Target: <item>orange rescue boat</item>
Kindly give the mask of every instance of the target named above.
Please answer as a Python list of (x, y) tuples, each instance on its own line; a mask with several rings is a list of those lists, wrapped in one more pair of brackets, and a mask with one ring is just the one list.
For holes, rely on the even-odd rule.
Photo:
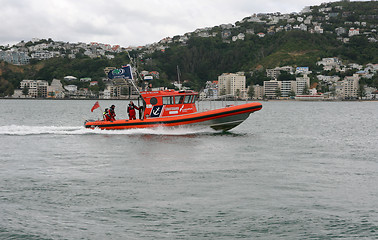
[(132, 120), (124, 119), (112, 121), (98, 120), (85, 120), (84, 127), (93, 129), (95, 128), (111, 130), (139, 128), (151, 128), (163, 126), (165, 127), (186, 126), (208, 126), (212, 129), (226, 131), (235, 127), (247, 119), (250, 114), (254, 112), (262, 109), (262, 105), (257, 102), (247, 103), (235, 106), (228, 106), (223, 108), (202, 112), (198, 112), (195, 103), (198, 97), (198, 93), (193, 91), (184, 91), (162, 90), (160, 91), (144, 91), (140, 93), (143, 104), (140, 111), (140, 119)]

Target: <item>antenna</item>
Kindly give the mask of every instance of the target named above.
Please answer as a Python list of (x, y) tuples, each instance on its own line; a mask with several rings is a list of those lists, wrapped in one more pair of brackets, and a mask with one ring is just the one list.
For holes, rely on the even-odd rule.
[[(139, 72), (138, 73), (137, 65), (136, 61), (133, 61), (133, 57), (132, 59), (128, 50), (127, 53), (131, 63), (131, 65), (135, 66), (135, 71), (137, 74), (137, 80), (139, 76), (140, 79), (141, 77), (141, 76)], [(140, 80), (142, 80), (141, 78)]]
[(179, 90), (181, 90), (180, 77), (180, 73), (181, 75), (178, 64), (177, 66), (177, 74), (178, 80)]
[[(135, 65), (135, 71), (137, 74), (137, 81), (139, 77), (140, 78), (141, 78), (140, 73), (139, 73), (137, 68), (136, 66), (136, 62), (133, 61), (133, 58), (131, 58), (129, 51), (126, 51), (130, 60), (131, 64), (130, 69), (132, 69), (132, 66)], [(135, 88), (139, 95), (140, 95), (140, 92), (133, 79), (129, 79), (133, 86)]]

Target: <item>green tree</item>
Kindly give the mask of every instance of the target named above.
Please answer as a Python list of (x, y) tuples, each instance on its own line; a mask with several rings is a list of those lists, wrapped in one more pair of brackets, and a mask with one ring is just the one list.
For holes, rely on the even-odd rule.
[(370, 86), (373, 87), (378, 88), (378, 74), (376, 73), (371, 80), (371, 82)]
[(271, 80), (270, 78), (266, 76), (266, 73), (264, 69), (260, 70), (257, 70), (252, 72), (250, 77), (247, 77), (247, 84), (249, 85), (256, 84), (260, 84), (258, 85), (262, 86), (264, 81), (268, 81)]
[(307, 83), (303, 89), (303, 93), (301, 94), (308, 95), (309, 93), (309, 89)]
[(288, 73), (290, 72), (284, 71), (280, 71), (280, 75), (278, 77), (278, 81), (286, 81), (295, 80), (295, 75)]
[(27, 86), (23, 86), (25, 87), (22, 89), (22, 94), (26, 97), (29, 93), (29, 88)]
[(288, 94), (289, 97), (295, 97), (296, 95), (296, 94), (292, 89)]
[(98, 85), (93, 85), (95, 86), (90, 86), (89, 89), (91, 91), (97, 96), (99, 95), (99, 89), (100, 89)]
[(0, 97), (9, 96), (13, 95), (14, 91), (14, 89), (12, 85), (11, 83), (10, 85), (10, 83), (6, 81), (0, 80)]
[(43, 94), (41, 90), (42, 89), (38, 89), (37, 94), (38, 98), (42, 98)]
[(4, 93), (5, 96), (12, 96), (14, 93), (14, 86), (13, 88), (12, 84), (8, 84), (8, 86)]
[(277, 87), (275, 91), (275, 96), (278, 98), (282, 96), (282, 95), (281, 91), (279, 87)]
[(248, 97), (251, 99), (253, 99), (255, 92), (254, 91), (254, 87), (251, 85), (248, 90)]
[(240, 96), (240, 92), (241, 94), (240, 89), (236, 89), (236, 93), (235, 94), (237, 95), (235, 96), (239, 98)]
[(360, 83), (359, 86), (358, 91), (357, 95), (358, 93), (358, 99), (359, 97), (362, 101), (363, 97), (366, 97), (366, 93), (365, 89), (364, 84)]

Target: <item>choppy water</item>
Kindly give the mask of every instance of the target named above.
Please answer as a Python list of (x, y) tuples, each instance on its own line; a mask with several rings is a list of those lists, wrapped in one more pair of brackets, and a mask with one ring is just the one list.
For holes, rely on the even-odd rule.
[[(89, 112), (95, 101), (56, 101), (0, 100), (0, 239), (239, 239), (378, 239), (378, 102), (263, 102), (263, 109), (253, 114), (241, 125), (227, 133), (219, 133), (202, 129), (167, 129), (114, 131), (88, 130), (81, 127), (85, 118), (97, 118), (101, 111)], [(115, 103), (118, 117), (126, 116), (126, 101), (99, 102), (103, 108)]]

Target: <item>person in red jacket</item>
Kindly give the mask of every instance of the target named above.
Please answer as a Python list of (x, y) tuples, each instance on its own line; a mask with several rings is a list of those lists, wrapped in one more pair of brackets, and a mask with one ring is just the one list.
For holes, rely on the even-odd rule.
[(116, 115), (114, 110), (115, 106), (116, 105), (112, 105), (109, 109), (108, 112), (110, 120), (111, 121), (115, 121), (115, 117)]
[(140, 108), (134, 105), (134, 104), (131, 100), (128, 106), (127, 111), (129, 115), (129, 120), (135, 120), (136, 118), (136, 114), (135, 109), (139, 110)]

